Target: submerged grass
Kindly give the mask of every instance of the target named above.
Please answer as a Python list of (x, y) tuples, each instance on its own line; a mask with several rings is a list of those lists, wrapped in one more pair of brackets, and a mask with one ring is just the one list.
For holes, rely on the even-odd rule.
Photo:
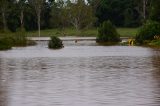
[(11, 33), (1, 33), (0, 36), (1, 34), (0, 39), (0, 50), (7, 50), (12, 48), (13, 47), (20, 47), (24, 46), (35, 45), (36, 43), (34, 41), (28, 40), (26, 36), (26, 32), (20, 31), (19, 32), (13, 33), (9, 32)]

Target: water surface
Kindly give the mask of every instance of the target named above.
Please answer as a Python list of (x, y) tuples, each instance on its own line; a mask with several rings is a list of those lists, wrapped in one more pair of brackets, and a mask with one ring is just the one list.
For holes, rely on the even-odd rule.
[(52, 50), (48, 49), (45, 42), (40, 42), (37, 46), (26, 47), (20, 48), (14, 48), (8, 51), (1, 51), (0, 54), (0, 106), (159, 106), (160, 104), (160, 49), (155, 49), (142, 47), (126, 46), (99, 46), (93, 42), (79, 42), (75, 44), (74, 42), (65, 42), (65, 48), (58, 50)]

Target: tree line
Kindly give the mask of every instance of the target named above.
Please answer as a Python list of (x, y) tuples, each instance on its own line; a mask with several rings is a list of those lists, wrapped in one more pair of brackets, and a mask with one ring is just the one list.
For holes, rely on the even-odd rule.
[[(51, 0), (0, 0), (0, 31), (2, 32), (11, 31), (15, 32), (19, 29), (25, 29), (26, 31), (55, 28), (59, 28), (62, 29), (68, 27), (73, 27), (78, 30), (84, 29), (85, 28), (96, 27), (100, 25), (102, 23), (107, 20), (109, 20), (115, 25), (119, 27), (137, 27), (142, 25), (145, 21), (149, 19), (154, 20), (160, 22), (160, 1), (158, 0), (86, 0)], [(39, 34), (40, 36), (40, 31)]]

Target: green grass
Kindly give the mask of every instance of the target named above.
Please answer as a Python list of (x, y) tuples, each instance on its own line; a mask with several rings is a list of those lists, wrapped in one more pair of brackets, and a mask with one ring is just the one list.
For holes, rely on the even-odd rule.
[[(63, 30), (55, 29), (51, 29), (41, 30), (41, 36), (44, 37), (48, 37), (53, 35), (56, 36), (86, 36), (88, 37), (93, 36), (97, 36), (98, 32), (97, 28), (89, 29), (81, 31), (77, 32), (79, 31), (77, 31), (73, 28), (67, 28)], [(117, 28), (118, 33), (122, 36), (120, 37), (135, 37), (135, 36), (137, 32), (138, 28)], [(35, 37), (37, 36), (38, 38), (38, 31), (30, 31), (29, 33), (28, 31), (26, 35), (30, 37)], [(7, 33), (0, 33), (0, 36), (13, 35), (14, 33), (9, 32)]]
[[(96, 36), (98, 32), (97, 33), (97, 29), (89, 29), (81, 31), (78, 31), (72, 28), (67, 28), (63, 30), (57, 29), (51, 29), (41, 30), (41, 36), (45, 37), (48, 36), (46, 37), (54, 35), (55, 36)], [(34, 36), (38, 36), (38, 31), (34, 31), (30, 32), (27, 32), (27, 36), (31, 36), (30, 37)]]
[(26, 32), (19, 32), (21, 31), (14, 33), (10, 32), (4, 33), (0, 33), (0, 50), (7, 50), (12, 48), (13, 47), (17, 47), (26, 46), (35, 45), (35, 42), (27, 39), (26, 39), (25, 35), (26, 37)]
[(160, 44), (160, 40), (152, 40), (149, 44), (149, 46), (158, 46), (159, 48)]
[(117, 30), (121, 37), (135, 37), (137, 33), (138, 29), (139, 28), (117, 28)]

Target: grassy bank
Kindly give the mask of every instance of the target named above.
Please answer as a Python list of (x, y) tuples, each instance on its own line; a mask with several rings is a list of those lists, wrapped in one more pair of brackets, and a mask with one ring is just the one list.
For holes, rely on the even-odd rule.
[[(72, 28), (67, 28), (63, 30), (55, 29), (51, 29), (41, 30), (41, 36), (44, 37), (48, 37), (52, 35), (57, 36), (83, 36), (88, 37), (97, 36), (98, 32), (98, 30), (96, 28), (84, 30), (83, 31), (79, 31), (79, 32)], [(120, 37), (135, 37), (135, 36), (137, 32), (138, 28), (117, 28), (118, 33), (122, 36)], [(31, 32), (26, 32), (26, 35), (29, 37), (35, 37), (37, 36), (38, 38), (38, 31), (29, 31)], [(0, 36), (4, 36), (13, 35), (16, 33), (7, 32), (9, 33), (0, 33)]]
[[(88, 37), (93, 36), (97, 36), (98, 32), (98, 31), (95, 27), (94, 29), (90, 29), (84, 30), (79, 32), (74, 29), (70, 28), (66, 28), (68, 29), (60, 30), (56, 29), (52, 29), (42, 30), (41, 32), (41, 36), (46, 37), (53, 35), (56, 36), (84, 36)], [(137, 32), (138, 28), (117, 28), (118, 33), (122, 36), (120, 37), (135, 37), (135, 36)], [(27, 36), (32, 36), (30, 37), (34, 36), (38, 36), (38, 32), (37, 31), (33, 31), (31, 32), (27, 32)]]

